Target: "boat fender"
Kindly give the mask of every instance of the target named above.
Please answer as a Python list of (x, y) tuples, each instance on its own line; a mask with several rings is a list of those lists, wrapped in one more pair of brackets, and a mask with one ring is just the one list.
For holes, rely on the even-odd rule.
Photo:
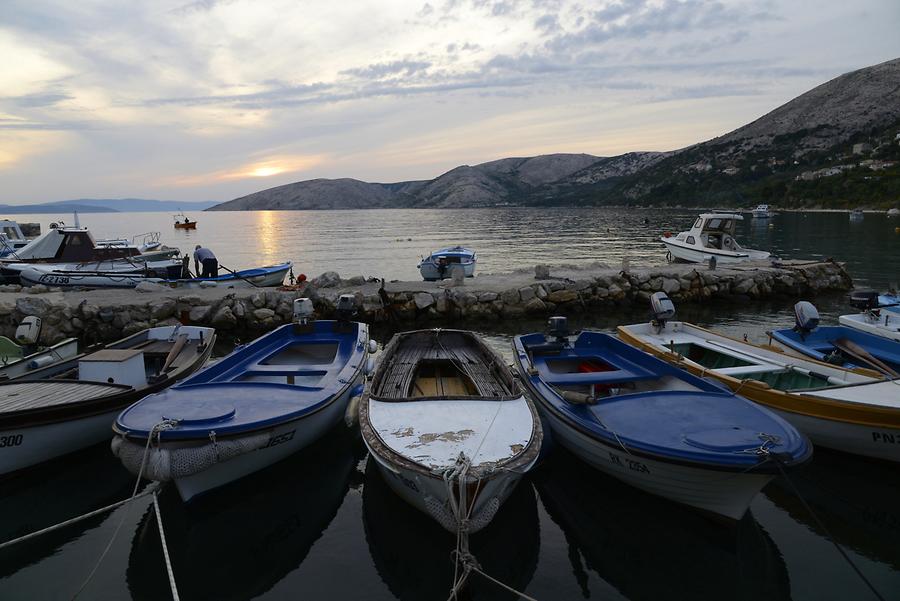
[(36, 358), (28, 362), (28, 368), (32, 370), (42, 367), (50, 365), (54, 362), (54, 357), (50, 355), (46, 355), (44, 356)]
[(364, 384), (357, 384), (350, 392), (350, 398), (345, 413), (344, 419), (345, 423), (348, 428), (354, 428), (358, 426), (359, 422), (359, 405), (364, 389)]
[(366, 365), (365, 363), (364, 371), (365, 375), (369, 376), (374, 373), (375, 365), (375, 361), (374, 357), (369, 356), (366, 360)]
[(597, 399), (587, 394), (579, 393), (571, 391), (562, 391), (561, 396), (566, 401), (573, 404), (596, 404)]

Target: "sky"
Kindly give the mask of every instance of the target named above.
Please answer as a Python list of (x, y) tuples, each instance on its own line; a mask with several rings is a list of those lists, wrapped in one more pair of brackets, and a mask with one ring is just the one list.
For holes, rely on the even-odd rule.
[(457, 166), (508, 157), (564, 152), (611, 156), (635, 150), (673, 150), (732, 131), (836, 75), (900, 57), (900, 0), (811, 1), (590, 0), (156, 0), (149, 2), (2, 0), (0, 4), (0, 204), (24, 204), (75, 198), (141, 198), (224, 201), (270, 187), (305, 179), (346, 177), (381, 182), (429, 179)]

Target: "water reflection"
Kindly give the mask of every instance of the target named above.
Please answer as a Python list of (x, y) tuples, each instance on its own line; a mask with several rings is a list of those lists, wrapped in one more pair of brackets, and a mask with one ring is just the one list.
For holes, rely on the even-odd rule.
[[(3, 482), (0, 498), (0, 542), (4, 542), (56, 524), (129, 497), (133, 491), (134, 479), (117, 461), (111, 460), (108, 442), (90, 448), (29, 470)], [(105, 513), (31, 540), (0, 551), (0, 579), (57, 553), (68, 544), (104, 522), (111, 514)]]
[[(266, 592), (300, 565), (337, 513), (350, 486), (360, 447), (341, 426), (327, 434), (321, 441), (271, 468), (228, 486), (187, 507), (181, 501), (174, 487), (169, 487), (160, 497), (168, 548), (181, 595), (186, 599), (242, 600), (254, 598)], [(171, 597), (155, 517), (151, 507), (143, 516), (134, 534), (126, 577), (133, 599), (157, 600)]]
[[(451, 553), (455, 548), (456, 539), (431, 519), (407, 504), (391, 491), (370, 458), (366, 467), (366, 478), (363, 494), (363, 526), (371, 557), (378, 573), (395, 598), (402, 600), (446, 599), (451, 588), (454, 574)], [(539, 548), (539, 530), (536, 501), (533, 489), (526, 480), (519, 484), (488, 527), (471, 537), (470, 549), (486, 573), (517, 590), (525, 591), (534, 574), (537, 565)], [(461, 599), (515, 599), (519, 597), (473, 573)]]
[(545, 509), (565, 535), (572, 572), (585, 598), (592, 596), (586, 571), (591, 570), (628, 598), (634, 600), (651, 600), (790, 599), (790, 584), (784, 560), (769, 535), (750, 513), (732, 527), (713, 521), (698, 513), (639, 491), (593, 470), (557, 446), (552, 456), (534, 475), (535, 484)]

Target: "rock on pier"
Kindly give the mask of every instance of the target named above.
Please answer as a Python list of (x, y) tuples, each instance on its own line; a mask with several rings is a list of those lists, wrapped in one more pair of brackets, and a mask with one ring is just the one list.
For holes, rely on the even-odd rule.
[(539, 265), (534, 271), (482, 276), (468, 279), (460, 286), (449, 279), (443, 282), (378, 282), (359, 277), (343, 279), (331, 271), (299, 286), (279, 289), (175, 289), (144, 283), (136, 290), (57, 291), (40, 286), (29, 289), (16, 286), (0, 286), (0, 334), (11, 336), (22, 317), (37, 315), (43, 319), (42, 343), (48, 344), (72, 335), (90, 342), (114, 340), (151, 326), (181, 323), (214, 326), (223, 333), (243, 337), (260, 334), (292, 319), (292, 300), (305, 296), (313, 298), (319, 318), (331, 318), (340, 294), (353, 294), (360, 320), (372, 323), (392, 322), (400, 326), (454, 325), (517, 317), (580, 313), (633, 303), (645, 304), (653, 292), (663, 290), (677, 302), (703, 302), (713, 298), (741, 300), (781, 297), (793, 299), (812, 296), (819, 292), (851, 289), (853, 281), (840, 263), (832, 262), (785, 262), (779, 266), (749, 264), (712, 270), (700, 265), (673, 265), (622, 270), (597, 266), (556, 268)]

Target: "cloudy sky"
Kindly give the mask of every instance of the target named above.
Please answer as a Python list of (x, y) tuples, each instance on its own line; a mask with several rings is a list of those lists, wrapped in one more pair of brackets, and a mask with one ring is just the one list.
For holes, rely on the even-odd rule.
[(580, 152), (608, 156), (634, 150), (671, 150), (730, 131), (836, 75), (900, 56), (900, 2), (894, 0), (701, 1), (697, 0), (327, 0), (156, 0), (149, 2), (2, 0), (0, 7), (0, 203), (18, 204), (84, 197), (136, 197), (185, 200), (225, 200), (283, 183), (319, 177), (349, 177), (381, 182), (431, 178), (455, 166), (506, 157), (558, 152)]

